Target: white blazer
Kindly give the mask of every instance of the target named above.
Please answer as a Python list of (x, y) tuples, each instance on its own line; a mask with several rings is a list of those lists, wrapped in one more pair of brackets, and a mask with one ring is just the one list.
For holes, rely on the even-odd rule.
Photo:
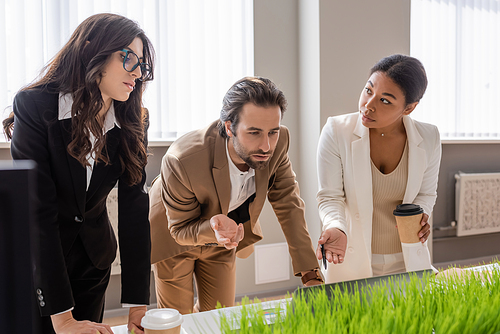
[[(335, 227), (345, 232), (348, 240), (346, 255), (342, 264), (329, 264), (328, 269), (324, 274), (328, 283), (372, 277), (371, 258), (372, 223), (373, 209), (371, 164), (369, 134), (369, 129), (363, 126), (358, 112), (329, 118), (321, 133), (317, 152), (318, 164), (319, 191), (317, 195), (320, 216), (324, 230)], [(430, 217), (437, 195), (436, 191), (441, 154), (440, 136), (436, 126), (412, 120), (409, 116), (404, 116), (403, 121), (407, 133), (408, 151), (408, 180), (403, 202), (419, 204)], [(423, 267), (430, 266), (429, 250), (424, 244), (424, 262), (429, 263)], [(413, 268), (423, 269), (422, 264), (414, 263)], [(417, 261), (418, 256), (413, 256), (412, 262)], [(422, 254), (422, 249), (418, 249), (418, 255)], [(407, 270), (409, 270), (409, 264), (405, 263)]]

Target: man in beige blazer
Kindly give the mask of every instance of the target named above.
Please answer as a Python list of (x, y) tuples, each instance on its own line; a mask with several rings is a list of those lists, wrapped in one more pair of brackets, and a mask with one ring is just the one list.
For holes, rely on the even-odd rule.
[[(225, 95), (220, 120), (214, 122), (205, 128), (188, 133), (174, 142), (163, 158), (160, 175), (153, 183), (150, 193), (150, 214), (152, 245), (152, 261), (154, 268), (158, 306), (178, 309), (183, 314), (214, 309), (219, 301), (224, 306), (233, 306), (235, 297), (235, 256), (246, 258), (253, 250), (253, 244), (263, 238), (260, 224), (258, 219), (267, 196), (272, 206), (287, 240), (295, 276), (302, 276), (302, 282), (308, 286), (322, 283), (315, 254), (304, 217), (304, 203), (299, 194), (299, 188), (288, 156), (289, 130), (281, 124), (282, 115), (286, 108), (286, 100), (283, 93), (269, 80), (264, 78), (248, 77), (237, 81)], [(193, 274), (196, 279), (198, 299), (194, 307)]]

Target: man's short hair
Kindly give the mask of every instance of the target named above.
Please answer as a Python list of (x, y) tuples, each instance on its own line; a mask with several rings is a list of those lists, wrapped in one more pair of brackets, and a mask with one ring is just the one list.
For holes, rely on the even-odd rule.
[(218, 127), (220, 135), (224, 138), (228, 138), (224, 123), (231, 120), (231, 131), (236, 136), (236, 131), (239, 120), (239, 115), (244, 105), (248, 103), (252, 103), (260, 107), (268, 107), (279, 106), (281, 111), (281, 117), (286, 110), (287, 102), (283, 92), (269, 79), (261, 77), (245, 77), (233, 84), (224, 97)]

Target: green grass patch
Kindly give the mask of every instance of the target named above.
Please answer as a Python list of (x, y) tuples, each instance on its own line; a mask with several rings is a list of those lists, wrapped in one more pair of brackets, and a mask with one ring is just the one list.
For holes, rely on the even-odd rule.
[(500, 334), (500, 267), (496, 261), (498, 267), (490, 271), (477, 272), (471, 271), (454, 272), (446, 277), (437, 277), (429, 271), (419, 275), (413, 273), (389, 276), (367, 285), (367, 280), (332, 284), (314, 288), (300, 289), (293, 295), (292, 301), (273, 310), (263, 309), (261, 304), (243, 304), (239, 312), (233, 314), (221, 313), (220, 323), (222, 333), (238, 333), (242, 334), (265, 333), (298, 333), (302, 334), (333, 333), (380, 333), (465, 334), (469, 333), (480, 334), (485, 333)]

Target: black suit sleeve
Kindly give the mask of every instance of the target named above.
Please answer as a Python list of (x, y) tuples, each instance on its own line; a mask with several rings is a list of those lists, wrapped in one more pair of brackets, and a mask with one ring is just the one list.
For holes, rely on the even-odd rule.
[[(124, 179), (124, 175), (119, 179), (118, 188), (118, 204), (119, 208), (118, 225), (118, 229), (121, 263), (121, 270), (122, 292), (121, 303), (138, 304), (144, 305), (149, 304), (151, 264), (150, 262), (151, 254), (151, 249), (149, 215), (149, 198), (146, 188), (145, 190), (146, 177), (145, 169), (143, 167), (141, 183), (129, 187)], [(147, 126), (148, 122), (146, 120), (145, 133), (145, 147), (147, 147)]]
[(39, 236), (39, 251), (35, 253), (33, 265), (34, 269), (34, 284), (39, 297), (39, 306), (41, 315), (46, 316), (67, 310), (74, 306), (70, 283), (64, 260), (58, 224), (58, 204), (56, 187), (51, 174), (50, 155), (48, 130), (52, 115), (57, 115), (57, 104), (51, 94), (42, 94), (29, 91), (23, 91), (16, 95), (13, 105), (15, 117), (14, 129), (11, 150), (12, 157), (16, 160), (25, 159), (30, 159), (35, 161), (37, 165), (36, 200), (35, 231)]

